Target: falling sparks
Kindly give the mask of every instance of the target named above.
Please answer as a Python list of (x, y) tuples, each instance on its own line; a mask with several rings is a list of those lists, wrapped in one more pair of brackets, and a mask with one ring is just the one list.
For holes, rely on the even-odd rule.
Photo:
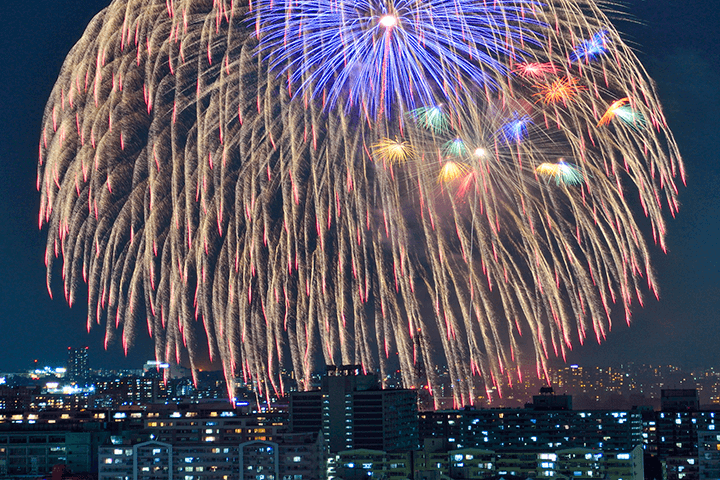
[[(472, 404), (485, 389), (502, 389), (519, 363), (535, 363), (538, 375), (546, 375), (548, 354), (564, 358), (574, 341), (605, 338), (615, 317), (630, 321), (632, 299), (657, 289), (644, 232), (664, 250), (666, 209), (674, 215), (678, 207), (676, 178), (684, 169), (655, 92), (641, 65), (593, 1), (582, 2), (582, 18), (576, 0), (471, 2), (464, 0), (297, 0), (259, 0), (251, 10), (223, 1), (116, 0), (97, 17), (68, 57), (46, 108), (39, 151), (40, 225), (47, 228), (48, 291), (52, 291), (51, 273), (60, 269), (65, 297), (72, 304), (87, 281), (88, 325), (105, 324), (107, 345), (117, 341), (126, 352), (140, 333), (150, 332), (159, 360), (188, 357), (194, 370), (205, 349), (222, 362), (226, 377), (254, 379), (264, 395), (285, 391), (281, 369), (291, 367), (301, 388), (310, 388), (312, 374), (324, 364), (358, 364), (385, 377), (399, 368), (405, 387), (436, 389), (441, 384), (432, 366), (444, 361), (456, 383), (455, 404)], [(631, 191), (640, 201), (645, 217), (635, 218), (625, 199)], [(204, 326), (208, 342), (198, 341), (197, 327)]]

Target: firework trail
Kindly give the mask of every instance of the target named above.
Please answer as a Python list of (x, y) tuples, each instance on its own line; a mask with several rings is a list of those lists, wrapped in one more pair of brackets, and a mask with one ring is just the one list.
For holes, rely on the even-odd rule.
[[(632, 303), (657, 290), (643, 229), (664, 249), (665, 227), (662, 210), (678, 211), (676, 179), (684, 174), (680, 157), (649, 78), (595, 3), (581, 0), (475, 2), (468, 0), (260, 1), (242, 4), (229, 0), (117, 0), (98, 15), (68, 56), (46, 109), (39, 153), (40, 226), (48, 227), (48, 290), (53, 272), (62, 271), (65, 299), (72, 304), (87, 285), (88, 326), (105, 323), (107, 344), (119, 336), (126, 351), (142, 329), (154, 337), (157, 359), (177, 360), (187, 352), (193, 365), (203, 349), (222, 360), (226, 376), (255, 382), (265, 394), (284, 391), (280, 369), (291, 365), (302, 388), (308, 388), (311, 373), (322, 364), (359, 364), (386, 377), (399, 364), (406, 387), (435, 389), (435, 364), (444, 355), (458, 404), (472, 403), (482, 389), (514, 382), (518, 362), (534, 362), (542, 376), (549, 355), (564, 356), (574, 343), (605, 338), (616, 311), (630, 321)], [(198, 323), (207, 331), (208, 346), (198, 335)], [(648, 220), (635, 219), (636, 202)]]

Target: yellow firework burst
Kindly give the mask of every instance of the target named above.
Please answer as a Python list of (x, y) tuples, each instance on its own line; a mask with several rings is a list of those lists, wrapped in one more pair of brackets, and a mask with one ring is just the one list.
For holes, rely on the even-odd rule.
[(415, 155), (412, 147), (409, 142), (396, 139), (383, 138), (372, 147), (374, 156), (378, 159), (388, 162), (392, 164), (403, 163), (410, 159)]
[(441, 169), (438, 177), (438, 181), (446, 183), (451, 182), (461, 177), (468, 171), (469, 167), (465, 164), (461, 162), (451, 161), (446, 161)]

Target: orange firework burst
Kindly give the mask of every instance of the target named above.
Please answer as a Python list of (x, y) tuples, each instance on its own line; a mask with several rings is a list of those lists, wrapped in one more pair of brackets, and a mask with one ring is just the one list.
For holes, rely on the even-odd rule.
[(615, 116), (619, 109), (629, 103), (629, 99), (627, 96), (612, 103), (606, 112), (601, 118), (597, 125), (598, 127), (608, 125)]
[(539, 97), (538, 102), (542, 102), (547, 105), (561, 102), (565, 104), (581, 92), (587, 88), (579, 84), (577, 79), (570, 76), (558, 78), (549, 83), (536, 84), (535, 86), (539, 91), (532, 96)]

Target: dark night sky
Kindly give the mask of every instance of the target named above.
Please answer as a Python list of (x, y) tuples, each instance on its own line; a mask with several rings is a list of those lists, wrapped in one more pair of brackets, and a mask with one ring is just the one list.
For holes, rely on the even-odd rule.
[[(677, 219), (668, 219), (668, 256), (653, 246), (653, 255), (661, 290), (661, 300), (648, 299), (644, 309), (636, 308), (631, 328), (618, 321), (605, 344), (577, 347), (568, 360), (574, 363), (604, 365), (633, 361), (679, 364), (685, 366), (720, 366), (720, 247), (720, 164), (720, 55), (715, 47), (720, 44), (720, 2), (716, 0), (627, 0), (627, 9), (638, 22), (618, 21), (617, 26), (635, 46), (650, 75), (656, 80), (665, 112), (683, 154), (688, 174), (688, 186), (680, 191), (681, 209)], [(115, 344), (105, 353), (102, 348), (103, 331), (97, 327), (89, 336), (85, 329), (86, 308), (81, 304), (70, 309), (64, 302), (59, 281), (54, 284), (55, 301), (47, 296), (43, 259), (45, 235), (36, 228), (39, 200), (35, 185), (38, 141), (43, 108), (64, 58), (94, 14), (107, 4), (103, 0), (5, 1), (0, 4), (0, 258), (0, 372), (28, 368), (34, 360), (63, 364), (67, 346), (91, 345), (91, 366), (138, 367), (153, 354), (149, 341), (144, 339), (124, 358), (120, 344)]]

